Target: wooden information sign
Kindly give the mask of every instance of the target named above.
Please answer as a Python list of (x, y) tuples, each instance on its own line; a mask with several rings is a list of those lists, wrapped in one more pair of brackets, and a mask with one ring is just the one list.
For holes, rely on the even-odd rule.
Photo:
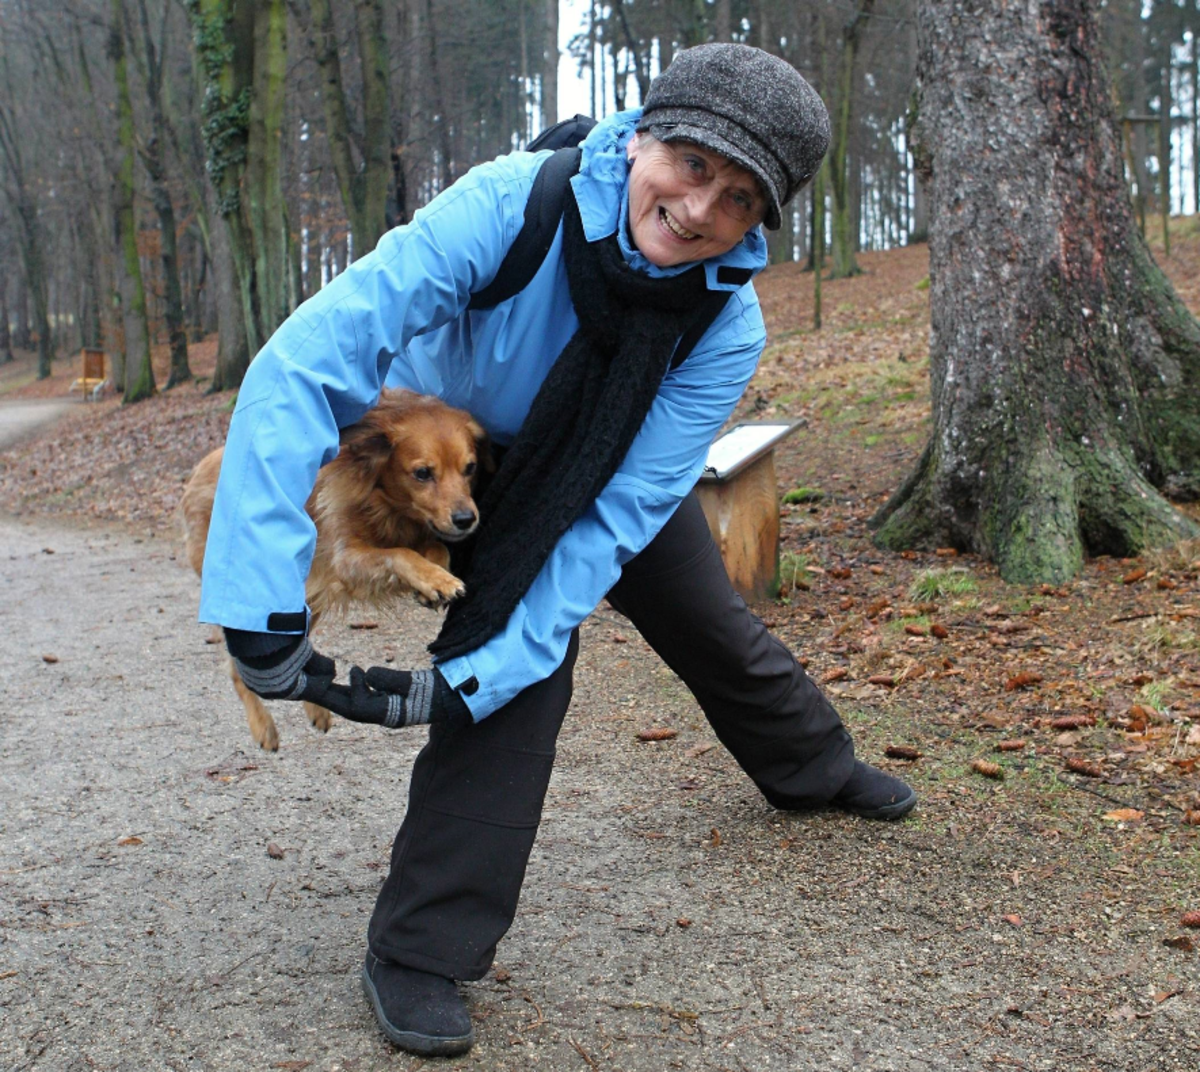
[(773, 598), (779, 590), (779, 500), (774, 459), (774, 446), (803, 423), (795, 422), (754, 422), (738, 424), (719, 437), (710, 448), (705, 470), (696, 491), (733, 586), (749, 602)]

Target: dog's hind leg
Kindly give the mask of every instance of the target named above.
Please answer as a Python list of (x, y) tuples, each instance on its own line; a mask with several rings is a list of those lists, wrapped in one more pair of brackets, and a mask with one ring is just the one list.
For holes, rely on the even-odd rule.
[[(313, 726), (323, 733), (327, 733), (331, 727), (332, 721), (332, 714), (326, 709), (309, 701), (302, 701), (305, 712)], [(311, 609), (310, 613), (309, 630), (310, 635), (314, 632), (322, 614), (321, 609)]]
[(228, 659), (228, 666), (235, 689), (245, 708), (250, 731), (255, 741), (265, 750), (274, 751), (278, 750), (279, 740), (277, 729), (272, 717), (265, 707), (261, 698), (245, 685), (231, 659)]

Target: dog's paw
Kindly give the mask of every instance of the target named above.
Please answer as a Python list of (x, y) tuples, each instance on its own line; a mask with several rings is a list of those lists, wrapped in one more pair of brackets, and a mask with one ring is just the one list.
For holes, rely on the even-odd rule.
[(463, 582), (446, 571), (437, 571), (442, 575), (415, 590), (416, 598), (422, 605), (431, 609), (442, 609), (455, 600), (465, 595), (466, 589)]
[(306, 713), (312, 725), (322, 733), (327, 733), (331, 727), (332, 721), (332, 714), (326, 709), (309, 701), (304, 701), (303, 705)]

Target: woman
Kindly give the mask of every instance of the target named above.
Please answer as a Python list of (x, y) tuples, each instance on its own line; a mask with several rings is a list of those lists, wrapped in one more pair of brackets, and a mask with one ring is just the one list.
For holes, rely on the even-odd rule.
[[(812, 177), (828, 145), (828, 115), (814, 91), (788, 63), (748, 46), (719, 44), (685, 50), (652, 85), (643, 108), (608, 117), (588, 135), (555, 242), (530, 285), (490, 311), (467, 311), (469, 298), (491, 280), (519, 228), (533, 178), (548, 155), (518, 153), (475, 168), (294, 313), (251, 364), (231, 427), (205, 560), (201, 620), (222, 624), (246, 684), (270, 697), (314, 700), (351, 719), (395, 726), (431, 723), (430, 739), (414, 765), (408, 808), (370, 926), (362, 983), (387, 1036), (402, 1047), (427, 1055), (464, 1052), (474, 1036), (453, 980), (482, 978), (513, 916), (570, 694), (579, 623), (607, 596), (691, 688), (720, 738), (773, 805), (790, 810), (832, 805), (875, 819), (900, 818), (916, 804), (906, 784), (858, 761), (839, 717), (796, 662), (733, 592), (692, 491), (711, 443), (755, 370), (766, 336), (750, 277), (766, 264), (761, 225), (778, 228), (782, 206)], [(482, 504), (483, 519), (463, 601), (451, 607), (428, 670), (352, 670), (350, 687), (333, 683), (334, 666), (305, 639), (304, 583), (314, 541), (304, 504), (318, 467), (336, 453), (338, 428), (359, 419), (385, 384), (431, 393), (472, 412), (506, 453)], [(706, 294), (726, 289), (731, 297), (686, 360), (671, 368), (672, 350)]]

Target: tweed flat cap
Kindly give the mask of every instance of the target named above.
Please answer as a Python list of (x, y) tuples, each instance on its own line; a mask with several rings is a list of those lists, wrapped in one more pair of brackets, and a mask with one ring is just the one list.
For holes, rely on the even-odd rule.
[(770, 198), (764, 225), (776, 230), (781, 224), (781, 208), (812, 178), (825, 154), (830, 138), (827, 109), (814, 89), (789, 63), (760, 49), (740, 44), (713, 43), (682, 50), (652, 83), (646, 97), (638, 131), (647, 131), (660, 141), (686, 140), (710, 149), (755, 173)]

